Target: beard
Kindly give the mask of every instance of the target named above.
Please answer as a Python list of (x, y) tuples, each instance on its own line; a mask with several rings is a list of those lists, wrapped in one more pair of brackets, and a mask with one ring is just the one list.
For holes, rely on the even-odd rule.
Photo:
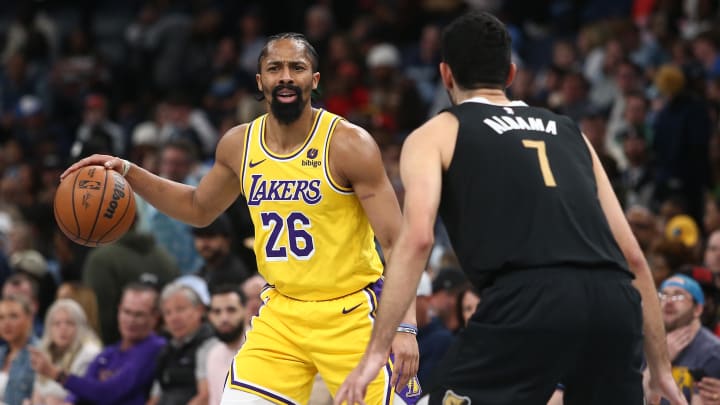
[(665, 326), (667, 331), (670, 332), (682, 327), (686, 326), (693, 322), (694, 318), (692, 308), (686, 312), (679, 314), (675, 319), (669, 322), (666, 322)]
[(218, 331), (220, 330), (215, 329), (215, 333), (218, 339), (224, 343), (232, 343), (238, 340), (244, 331), (244, 322), (240, 322), (237, 326), (228, 331), (224, 332)]
[[(301, 88), (293, 85), (277, 85), (272, 91), (272, 96), (270, 106), (272, 114), (281, 124), (288, 125), (296, 121), (300, 116), (303, 110), (304, 102)], [(288, 89), (294, 91), (296, 95), (295, 101), (288, 103), (280, 102), (277, 97), (279, 92), (284, 89)]]

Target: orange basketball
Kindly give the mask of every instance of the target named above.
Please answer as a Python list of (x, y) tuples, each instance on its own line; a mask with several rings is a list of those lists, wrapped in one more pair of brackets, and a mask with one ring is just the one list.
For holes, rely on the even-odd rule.
[(135, 219), (135, 199), (130, 184), (116, 171), (100, 166), (87, 166), (73, 172), (61, 181), (56, 192), (54, 203), (54, 213), (58, 226), (66, 236), (78, 244), (94, 247), (114, 242), (127, 232)]

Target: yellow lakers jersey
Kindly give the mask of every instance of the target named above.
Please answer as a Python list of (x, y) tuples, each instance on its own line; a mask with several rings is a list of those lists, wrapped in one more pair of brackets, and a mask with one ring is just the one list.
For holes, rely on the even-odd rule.
[(312, 128), (302, 146), (287, 155), (278, 155), (269, 150), (265, 142), (266, 114), (248, 124), (245, 135), (245, 147), (241, 175), (242, 192), (246, 197), (255, 230), (254, 248), (260, 274), (282, 294), (296, 299), (309, 301), (333, 299), (359, 290), (378, 279), (382, 273), (382, 265), (375, 249), (373, 232), (362, 207), (352, 189), (341, 186), (332, 177), (328, 163), (330, 140), (341, 117), (320, 109), (316, 111)]

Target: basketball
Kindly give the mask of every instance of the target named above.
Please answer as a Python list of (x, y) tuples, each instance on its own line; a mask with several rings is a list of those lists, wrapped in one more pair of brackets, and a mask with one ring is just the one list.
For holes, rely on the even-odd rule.
[(62, 180), (56, 192), (54, 200), (54, 215), (59, 228), (71, 240), (82, 245), (94, 247), (114, 242), (127, 232), (135, 219), (135, 198), (130, 185), (119, 172), (98, 165), (82, 167)]

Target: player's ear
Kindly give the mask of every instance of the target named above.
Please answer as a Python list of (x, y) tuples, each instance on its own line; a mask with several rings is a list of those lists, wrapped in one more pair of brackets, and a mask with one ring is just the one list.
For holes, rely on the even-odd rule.
[(256, 74), (256, 81), (258, 90), (262, 93), (263, 91), (262, 85), (261, 78), (260, 74)]
[(505, 87), (507, 88), (511, 86), (512, 82), (513, 82), (517, 72), (517, 66), (516, 64), (511, 62), (506, 80)]
[(320, 78), (320, 73), (318, 72), (314, 72), (312, 76), (312, 89), (315, 90), (316, 90), (319, 84)]
[(440, 62), (439, 69), (441, 77), (443, 84), (446, 89), (450, 90), (454, 88), (454, 81), (452, 76), (452, 72), (450, 66), (444, 62)]

